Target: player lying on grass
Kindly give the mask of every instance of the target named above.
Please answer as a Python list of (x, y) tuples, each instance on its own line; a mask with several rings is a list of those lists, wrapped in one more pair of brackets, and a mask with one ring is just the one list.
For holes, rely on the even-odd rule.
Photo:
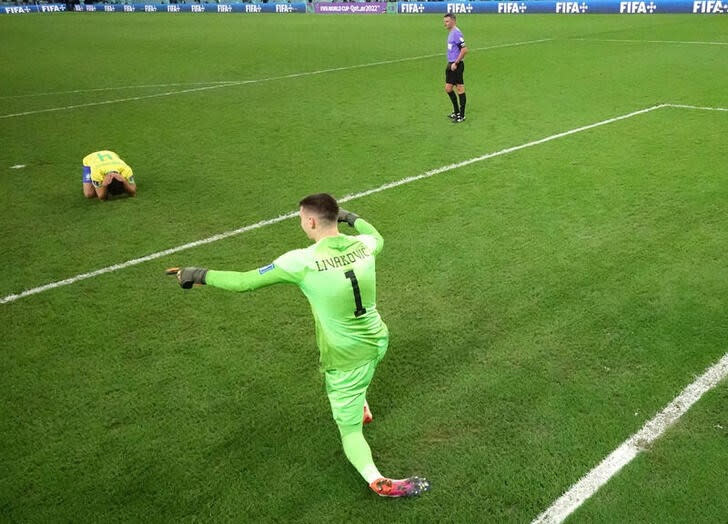
[(83, 158), (83, 177), (82, 181), (84, 196), (88, 198), (98, 198), (105, 201), (110, 195), (127, 194), (132, 197), (136, 195), (136, 185), (132, 169), (115, 152), (105, 150), (91, 153)]
[[(320, 353), (320, 362), (334, 419), (340, 432), (343, 448), (348, 459), (375, 492), (381, 496), (396, 497), (416, 496), (429, 489), (429, 481), (418, 477), (396, 480), (382, 476), (374, 464), (370, 448), (362, 433), (362, 425), (373, 420), (366, 401), (366, 392), (377, 366), (387, 352), (389, 333), (376, 308), (375, 258), (383, 248), (383, 238), (373, 226), (353, 213), (340, 209), (335, 199), (327, 194), (314, 194), (300, 201), (300, 223), (303, 231), (315, 243), (307, 248), (287, 252), (265, 267), (247, 272), (220, 271), (197, 268), (172, 268), (166, 272), (176, 275), (181, 287), (188, 289), (198, 283), (233, 291), (244, 292), (279, 283), (296, 284), (310, 302), (315, 322), (317, 343)], [(359, 235), (351, 236), (339, 233), (337, 222), (347, 222)]]

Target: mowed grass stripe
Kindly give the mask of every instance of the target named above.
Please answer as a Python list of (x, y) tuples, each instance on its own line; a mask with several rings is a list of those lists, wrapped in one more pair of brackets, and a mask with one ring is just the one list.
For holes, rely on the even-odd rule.
[(578, 41), (601, 42), (609, 42), (632, 43), (652, 43), (671, 44), (694, 45), (728, 45), (728, 42), (712, 41), (685, 41), (663, 40), (648, 40), (626, 39), (609, 39), (587, 38), (574, 39)]
[[(690, 78), (663, 77), (660, 57), (624, 46), (572, 45), (565, 41), (472, 56), (468, 66), (470, 121), (462, 128), (446, 122), (449, 101), (443, 94), (439, 59), (303, 79), (299, 82), (284, 81), (184, 97), (158, 98), (149, 102), (101, 106), (88, 110), (4, 120), (4, 165), (27, 164), (21, 175), (3, 177), (11, 201), (18, 202), (3, 231), (8, 269), (0, 297), (174, 246), (280, 214), (306, 193), (325, 190), (337, 196), (368, 189), (437, 167), (667, 100), (717, 102), (699, 87), (707, 72), (691, 67), (712, 49), (685, 46), (666, 49), (671, 69), (689, 58)], [(151, 83), (165, 79), (256, 78), (326, 66), (323, 55), (333, 64), (370, 62), (375, 51), (351, 38), (360, 24), (366, 27), (367, 41), (382, 41), (377, 55), (392, 58), (442, 50), (442, 21), (426, 18), (336, 21), (314, 17), (285, 23), (285, 35), (278, 34), (283, 25), (266, 18), (255, 19), (272, 37), (265, 54), (268, 67), (262, 69), (253, 33), (239, 30), (248, 23), (207, 17), (198, 21), (165, 17), (155, 19), (95, 17), (92, 26), (125, 25), (127, 39), (123, 49), (139, 49), (140, 78), (118, 77), (111, 60), (94, 60), (105, 83)], [(100, 207), (78, 198), (78, 164), (84, 153), (106, 147), (121, 153), (139, 175), (141, 198)], [(473, 17), (468, 20), (469, 44), (530, 38), (645, 25), (638, 19), (591, 18), (587, 20), (539, 18), (520, 21)], [(159, 67), (143, 67), (151, 25), (162, 31), (174, 33), (177, 60), (154, 61)], [(63, 75), (48, 75), (54, 82), (41, 81), (44, 63), (12, 75), (14, 92), (51, 85), (65, 88)], [(212, 41), (225, 50), (207, 45), (188, 51), (176, 36), (189, 27), (213, 32)], [(347, 28), (346, 39), (320, 53), (318, 43), (338, 27)], [(60, 32), (55, 19), (35, 22), (58, 42), (61, 34), (87, 34), (83, 29)], [(301, 46), (286, 45), (285, 57), (279, 56), (291, 33), (299, 38)], [(85, 61), (62, 55), (70, 71)], [(9, 107), (3, 113), (42, 107), (23, 104)], [(61, 17), (76, 26), (91, 17)], [(650, 76), (648, 89), (636, 89), (641, 79)], [(368, 96), (356, 95), (366, 77)], [(42, 141), (17, 141), (21, 136), (44, 137)], [(99, 122), (124, 122), (124, 126), (99, 126)], [(166, 44), (149, 49), (155, 58)], [(616, 87), (606, 92), (601, 89), (606, 80)], [(104, 49), (103, 57), (114, 56), (114, 48)], [(31, 86), (23, 81), (30, 75), (37, 79)], [(54, 106), (79, 103), (69, 98)]]
[[(75, 109), (120, 103), (186, 94), (204, 92), (227, 87), (231, 87), (312, 76), (335, 72), (353, 70), (383, 65), (387, 65), (424, 59), (444, 56), (444, 52), (431, 54), (347, 66), (343, 66), (318, 70), (257, 79), (223, 82), (205, 86), (130, 97), (106, 100), (49, 108), (0, 115), (0, 119), (5, 119), (52, 112), (66, 111)], [(480, 51), (522, 46), (552, 41), (551, 38), (491, 45), (472, 49), (472, 51)], [(79, 93), (83, 91), (68, 91), (72, 93)]]
[[(100, 275), (116, 271), (165, 256), (236, 235), (285, 220), (296, 215), (296, 210), (276, 217), (268, 219), (230, 231), (214, 235), (207, 238), (109, 266), (90, 272), (79, 274), (69, 278), (26, 290), (16, 294), (7, 295), (0, 300), (0, 304), (10, 303), (22, 298), (67, 285)], [(647, 113), (666, 106), (661, 104), (562, 132), (537, 140), (434, 169), (421, 174), (405, 178), (368, 190), (346, 196), (340, 199), (342, 203), (367, 196), (427, 178), (482, 161), (552, 141), (561, 138)]]
[(550, 507), (533, 520), (533, 524), (552, 524), (561, 523), (640, 453), (653, 444), (671, 426), (678, 420), (706, 393), (714, 388), (728, 376), (728, 352), (718, 362), (707, 370), (685, 389), (651, 420), (646, 423), (640, 431), (633, 435), (609, 455), (597, 466), (576, 483)]
[(728, 434), (728, 383), (724, 381), (706, 395), (659, 441), (638, 456), (629, 468), (614, 478), (570, 517), (570, 521), (608, 524), (616, 522), (724, 522), (728, 513), (728, 500), (725, 496), (725, 473), (728, 469), (728, 455), (725, 444)]
[[(672, 260), (709, 259), (718, 248), (701, 239), (686, 245), (699, 222), (682, 220), (684, 204), (701, 217), (706, 211), (702, 178), (684, 176), (691, 168), (710, 173), (704, 157), (717, 142), (694, 149), (665, 151), (667, 146), (695, 134), (704, 119), (721, 121), (723, 115), (658, 111), (647, 116), (508, 156), (372, 196), (355, 207), (384, 233), (387, 245), (379, 263), (379, 304), (392, 332), (392, 345), (370, 391), (376, 422), (366, 430), (380, 468), (388, 473), (423, 472), (438, 482), (428, 497), (396, 504), (372, 496), (342, 455), (315, 369), (315, 350), (307, 305), (295, 288), (281, 286), (245, 295), (204, 288), (185, 293), (156, 269), (141, 266), (7, 308), (10, 330), (4, 400), (13, 404), (5, 423), (19, 422), (6, 454), (14, 457), (4, 507), (15, 520), (135, 520), (152, 513), (169, 522), (194, 517), (212, 520), (277, 520), (370, 522), (374, 520), (431, 522), (528, 521), (551, 502), (552, 486), (567, 486), (643, 423), (632, 414), (660, 409), (703, 365), (701, 352), (715, 359), (714, 348), (655, 338), (690, 332), (694, 315), (703, 327), (710, 321), (702, 303), (694, 309), (683, 292), (713, 287), (694, 271), (687, 275)], [(244, 242), (225, 241), (186, 255), (186, 263), (240, 270), (306, 242), (296, 223), (284, 223), (247, 235)], [(688, 282), (673, 296), (665, 292), (675, 279)], [(639, 153), (617, 154), (626, 138)], [(120, 305), (127, 313), (122, 324), (112, 320)], [(698, 335), (717, 348), (725, 340)], [(671, 125), (679, 115), (688, 126)], [(261, 485), (273, 486), (261, 497)]]
[[(0, 479), (0, 514), (14, 521), (193, 520), (339, 522), (528, 522), (630, 435), (725, 351), (725, 326), (726, 179), (722, 170), (724, 114), (666, 110), (488, 161), (362, 199), (351, 206), (378, 226), (388, 242), (379, 267), (379, 305), (392, 333), (392, 345), (369, 393), (376, 419), (366, 432), (383, 473), (396, 475), (419, 471), (433, 478), (432, 496), (396, 504), (373, 497), (343, 456), (317, 374), (311, 317), (305, 300), (295, 288), (278, 287), (243, 296), (206, 288), (185, 293), (161, 271), (167, 263), (244, 270), (307, 242), (293, 220), (3, 307), (6, 335), (2, 343), (2, 457), (8, 473)], [(328, 190), (338, 196), (392, 180), (663, 101), (725, 105), (713, 82), (726, 71), (716, 46), (634, 46), (557, 44), (494, 54), (469, 64), (472, 118), (466, 127), (446, 127), (440, 65), (427, 61), (369, 72), (366, 90), (379, 96), (352, 110), (362, 74), (340, 74), (305, 81), (310, 112), (297, 120), (292, 107), (279, 108), (261, 127), (259, 115), (224, 121), (231, 114), (266, 105), (273, 83), (243, 92), (263, 91), (261, 100), (225, 107), (218, 93), (184, 119), (182, 98), (5, 121), (7, 165), (66, 159), (28, 172), (11, 198), (18, 232), (8, 246), (32, 236), (34, 249), (7, 255), (6, 275), (17, 275), (1, 294), (201, 237), (276, 214), (307, 191)], [(510, 34), (605, 33), (620, 28), (640, 28), (626, 37), (662, 38), (682, 28), (681, 39), (719, 39), (706, 31), (715, 20), (702, 17), (594, 17), (468, 18), (468, 38), (507, 41)], [(97, 207), (81, 200), (75, 170), (82, 153), (100, 143), (122, 145), (144, 174), (144, 198)], [(176, 31), (150, 46), (154, 60), (172, 80), (257, 76), (254, 44), (226, 38), (225, 45), (252, 59), (232, 72), (234, 58), (178, 53), (185, 61), (164, 60), (179, 42)], [(369, 40), (403, 55), (441, 49), (440, 18), (390, 18), (368, 23)], [(254, 176), (239, 182), (240, 163), (194, 165), (217, 179), (177, 175), (190, 162), (164, 162), (182, 149), (210, 158), (236, 154), (207, 137), (239, 135), (249, 127), (258, 129), (255, 147), (270, 152), (245, 166)], [(95, 17), (78, 30), (65, 32), (75, 40), (67, 45), (54, 34), (54, 62), (61, 62), (77, 49), (92, 50), (122, 18)], [(220, 35), (245, 35), (243, 18), (207, 17), (193, 21), (208, 50)], [(63, 80), (84, 76), (46, 74), (37, 62), (11, 75), (16, 91), (50, 85), (73, 90)], [(338, 63), (365, 63), (367, 55), (339, 54), (352, 39), (349, 30), (339, 41), (323, 31), (332, 18), (307, 17)], [(680, 495), (681, 480), (701, 477), (700, 466), (722, 456), (718, 446), (671, 479), (678, 505), (694, 508), (697, 499)], [(387, 42), (373, 29), (391, 23), (427, 29)], [(193, 20), (140, 16), (122, 20), (146, 30)], [(114, 135), (97, 124), (114, 109), (129, 125)], [(144, 82), (160, 82), (162, 75), (135, 53)], [(274, 57), (281, 37), (270, 25), (264, 58)], [(651, 485), (645, 481), (629, 499), (661, 507), (660, 500), (641, 496)], [(162, 106), (171, 120), (134, 113), (149, 106)], [(317, 69), (318, 61), (293, 56), (297, 69)], [(295, 46), (284, 45), (288, 59), (273, 65), (288, 72)], [(50, 33), (39, 30), (25, 47), (36, 49)], [(355, 154), (362, 143), (391, 145), (366, 150), (370, 159)], [(312, 120), (336, 130), (311, 136)], [(21, 148), (15, 137), (47, 137)], [(310, 152), (326, 158), (327, 165), (305, 160)], [(127, 29), (124, 47), (140, 50)], [(291, 35), (290, 18), (274, 20)], [(208, 185), (225, 188), (203, 199)], [(68, 241), (80, 236), (93, 240), (77, 246)], [(104, 70), (106, 81), (128, 82)], [(409, 98), (390, 95), (394, 84)], [(68, 211), (68, 220), (57, 220), (59, 208)], [(68, 254), (53, 263), (54, 249)], [(256, 170), (270, 159), (272, 170)], [(99, 253), (85, 261), (77, 253)]]

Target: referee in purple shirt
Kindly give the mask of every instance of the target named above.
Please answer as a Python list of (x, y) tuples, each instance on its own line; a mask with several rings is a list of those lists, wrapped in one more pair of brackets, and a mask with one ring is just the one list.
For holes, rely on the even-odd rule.
[[(444, 15), (444, 26), (448, 29), (447, 52), (447, 58), (448, 62), (445, 74), (445, 90), (451, 100), (453, 107), (453, 111), (449, 116), (453, 122), (459, 123), (465, 120), (466, 95), (463, 77), (464, 71), (464, 65), (463, 58), (467, 54), (468, 50), (462, 33), (456, 25), (456, 14), (448, 13)], [(457, 95), (453, 91), (454, 85)]]

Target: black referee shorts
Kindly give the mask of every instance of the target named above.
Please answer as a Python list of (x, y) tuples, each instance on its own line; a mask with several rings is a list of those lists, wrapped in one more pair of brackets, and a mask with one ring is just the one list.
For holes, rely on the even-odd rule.
[(460, 61), (455, 71), (452, 71), (451, 68), (452, 62), (448, 62), (445, 73), (445, 79), (447, 84), (464, 84), (464, 78), (463, 80), (464, 70), (464, 62)]

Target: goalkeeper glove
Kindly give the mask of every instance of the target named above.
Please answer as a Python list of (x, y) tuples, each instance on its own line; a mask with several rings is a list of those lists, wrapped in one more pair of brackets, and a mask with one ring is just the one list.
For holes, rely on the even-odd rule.
[(337, 219), (338, 222), (344, 222), (348, 223), (352, 228), (359, 217), (360, 218), (357, 214), (348, 211), (340, 207)]
[(176, 275), (178, 282), (183, 289), (191, 289), (195, 284), (202, 285), (206, 284), (205, 279), (208, 269), (190, 267), (185, 268), (168, 268), (165, 273), (168, 275)]

